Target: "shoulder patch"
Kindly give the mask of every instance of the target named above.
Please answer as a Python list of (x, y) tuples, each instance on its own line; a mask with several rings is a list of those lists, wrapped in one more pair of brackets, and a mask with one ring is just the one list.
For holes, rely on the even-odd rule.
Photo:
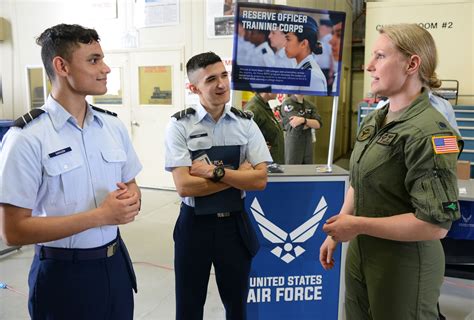
[(368, 139), (373, 135), (375, 131), (375, 127), (373, 125), (370, 125), (363, 127), (360, 131), (357, 137), (357, 140), (360, 142), (364, 141)]
[(112, 116), (117, 117), (117, 113), (107, 110), (96, 107), (92, 105), (91, 104), (92, 109), (98, 112), (104, 113)]
[(236, 107), (231, 107), (231, 111), (237, 116), (248, 120), (252, 119), (253, 115), (253, 114), (247, 111), (243, 111), (235, 108)]
[(457, 142), (456, 136), (432, 136), (432, 141), (433, 149), (436, 154), (458, 153), (459, 153), (459, 148)]
[(442, 203), (443, 207), (445, 213), (452, 213), (458, 211), (458, 203), (454, 201), (450, 202), (444, 202)]
[(195, 109), (191, 108), (187, 108), (177, 112), (170, 117), (177, 119), (175, 120), (179, 120), (188, 116), (188, 115), (192, 115), (196, 113)]
[(45, 111), (41, 109), (34, 109), (15, 120), (12, 126), (15, 127), (23, 128), (24, 126), (36, 118), (38, 118), (41, 114), (45, 113)]
[(385, 132), (377, 141), (376, 143), (387, 146), (390, 146), (391, 144), (395, 139), (398, 135), (397, 133), (387, 132)]

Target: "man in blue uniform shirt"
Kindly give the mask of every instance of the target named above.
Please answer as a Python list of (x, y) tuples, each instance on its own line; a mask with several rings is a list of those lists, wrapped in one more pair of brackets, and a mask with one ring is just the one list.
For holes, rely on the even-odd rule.
[(140, 192), (134, 179), (142, 168), (124, 126), (114, 113), (91, 106), (84, 98), (88, 95), (97, 95), (106, 93), (107, 75), (111, 70), (104, 62), (104, 57), (96, 31), (79, 26), (61, 24), (45, 30), (36, 41), (40, 46), (43, 63), (52, 85), (51, 94), (43, 107), (33, 110), (18, 119), (3, 139), (0, 156), (0, 228), (3, 240), (12, 245), (35, 244), (35, 253), (29, 276), (29, 309), (31, 319), (133, 319), (133, 288), (136, 292), (136, 280), (127, 250), (119, 235), (117, 225), (132, 222), (140, 208)]
[(191, 91), (200, 97), (200, 104), (194, 109), (189, 108), (175, 114), (168, 126), (165, 140), (166, 148), (165, 167), (172, 173), (177, 190), (182, 199), (180, 214), (174, 230), (176, 291), (176, 320), (203, 319), (203, 312), (211, 266), (214, 265), (217, 283), (220, 295), (226, 310), (226, 319), (245, 319), (249, 276), (251, 260), (258, 250), (259, 246), (255, 233), (247, 215), (244, 211), (244, 190), (261, 190), (265, 188), (267, 179), (266, 163), (273, 161), (260, 130), (252, 119), (251, 115), (226, 105), (230, 98), (229, 75), (218, 55), (211, 52), (196, 55), (189, 60), (186, 67)]

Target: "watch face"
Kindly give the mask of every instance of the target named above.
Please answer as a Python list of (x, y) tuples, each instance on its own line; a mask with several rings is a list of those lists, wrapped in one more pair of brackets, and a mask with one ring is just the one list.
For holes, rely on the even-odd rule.
[(214, 168), (213, 175), (213, 180), (215, 181), (219, 181), (225, 174), (224, 167), (220, 166), (218, 166)]
[(216, 170), (216, 176), (219, 178), (223, 177), (224, 173), (224, 168), (222, 167), (217, 167)]

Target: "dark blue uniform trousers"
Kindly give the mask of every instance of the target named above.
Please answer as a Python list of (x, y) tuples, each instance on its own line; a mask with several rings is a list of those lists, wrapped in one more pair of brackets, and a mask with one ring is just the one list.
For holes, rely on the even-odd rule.
[(246, 308), (248, 289), (248, 280), (252, 256), (243, 241), (238, 224), (239, 215), (244, 214), (240, 212), (234, 213), (228, 217), (217, 218), (217, 214), (194, 216), (194, 209), (182, 203), (179, 217), (174, 230), (175, 252), (176, 309), (176, 320), (184, 320), (203, 319), (203, 308), (205, 303), (211, 266), (214, 265), (216, 280), (220, 296), (226, 310), (226, 319), (238, 320), (246, 319)]
[[(32, 320), (85, 320), (108, 319), (112, 320), (133, 319), (134, 300), (132, 290), (136, 288), (135, 276), (127, 250), (123, 242), (119, 238), (111, 242), (120, 241), (114, 256), (95, 259), (80, 260), (83, 253), (92, 249), (65, 249), (53, 250), (60, 259), (44, 257), (41, 250), (34, 256), (28, 280), (30, 289), (29, 296), (29, 310)], [(74, 251), (82, 251), (76, 255)], [(71, 259), (67, 259), (72, 251)]]

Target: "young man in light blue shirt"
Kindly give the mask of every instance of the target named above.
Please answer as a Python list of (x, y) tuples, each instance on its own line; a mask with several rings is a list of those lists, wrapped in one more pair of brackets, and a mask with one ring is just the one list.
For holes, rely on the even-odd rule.
[(3, 239), (9, 244), (18, 245), (35, 244), (35, 253), (29, 276), (29, 310), (31, 319), (133, 319), (133, 288), (136, 292), (136, 280), (127, 250), (119, 234), (117, 225), (132, 222), (140, 209), (140, 191), (134, 179), (142, 168), (124, 126), (114, 113), (91, 106), (85, 101), (85, 96), (104, 94), (110, 69), (104, 62), (104, 57), (96, 31), (76, 25), (61, 24), (45, 30), (37, 40), (45, 68), (52, 85), (51, 93), (43, 107), (33, 110), (18, 119), (3, 139), (0, 155), (0, 227)]
[(260, 190), (265, 188), (267, 180), (266, 164), (272, 161), (265, 139), (250, 115), (227, 105), (230, 97), (229, 75), (219, 57), (211, 52), (193, 56), (186, 65), (191, 91), (199, 96), (200, 103), (195, 109), (189, 108), (175, 114), (168, 125), (165, 141), (166, 148), (165, 165), (167, 170), (172, 172), (177, 191), (182, 198), (180, 213), (174, 232), (175, 248), (176, 319), (180, 320), (203, 319), (203, 311), (211, 267), (214, 266), (219, 292), (226, 311), (226, 319), (245, 320), (248, 288), (248, 280), (252, 257), (257, 253), (259, 246), (254, 230), (244, 209), (245, 190)]

